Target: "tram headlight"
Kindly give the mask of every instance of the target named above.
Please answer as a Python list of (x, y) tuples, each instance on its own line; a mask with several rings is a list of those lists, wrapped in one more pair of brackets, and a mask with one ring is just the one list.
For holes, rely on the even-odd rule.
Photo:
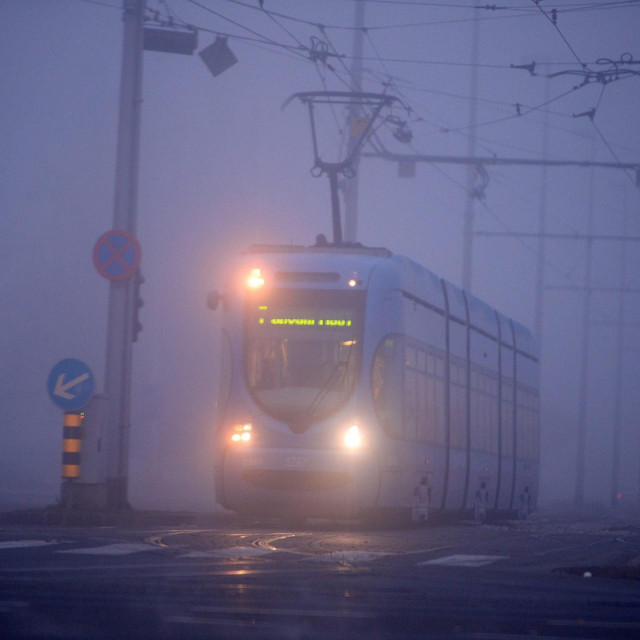
[(358, 449), (362, 444), (362, 435), (359, 426), (355, 424), (350, 426), (345, 433), (343, 441), (345, 446), (349, 449)]
[(265, 280), (261, 268), (252, 268), (247, 279), (247, 287), (254, 289), (259, 288), (265, 284)]
[(251, 441), (253, 428), (250, 423), (235, 426), (231, 438), (232, 442), (237, 443), (248, 443)]

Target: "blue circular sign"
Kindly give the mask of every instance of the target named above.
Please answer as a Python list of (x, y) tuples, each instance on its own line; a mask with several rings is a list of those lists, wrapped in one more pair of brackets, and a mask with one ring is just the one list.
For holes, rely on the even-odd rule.
[(66, 411), (72, 411), (80, 409), (86, 405), (94, 394), (94, 377), (90, 368), (82, 361), (72, 358), (68, 358), (58, 362), (51, 370), (48, 380), (48, 393), (53, 402)]

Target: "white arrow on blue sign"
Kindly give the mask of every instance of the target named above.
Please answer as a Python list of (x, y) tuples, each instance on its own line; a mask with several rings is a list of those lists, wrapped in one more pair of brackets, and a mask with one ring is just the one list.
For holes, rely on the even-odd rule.
[(94, 377), (90, 368), (82, 361), (72, 358), (68, 358), (58, 362), (51, 370), (48, 380), (48, 392), (53, 402), (66, 411), (72, 411), (80, 409), (86, 405), (93, 395), (94, 387)]

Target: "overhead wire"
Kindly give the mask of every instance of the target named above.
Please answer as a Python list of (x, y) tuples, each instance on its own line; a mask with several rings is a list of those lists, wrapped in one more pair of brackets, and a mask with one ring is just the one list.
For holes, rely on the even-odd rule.
[[(445, 24), (465, 23), (472, 19), (461, 18), (459, 19), (454, 19), (423, 22), (417, 22), (413, 21), (408, 23), (384, 25), (371, 25), (366, 28), (373, 30), (387, 30), (403, 28), (412, 28), (430, 26), (439, 26)], [(263, 11), (267, 13), (271, 13), (281, 18), (309, 26), (317, 27), (320, 23), (286, 14), (252, 4), (249, 4), (240, 0), (226, 0), (226, 2), (240, 6), (255, 11)], [(321, 25), (326, 29), (349, 31), (357, 30), (358, 28), (351, 25), (329, 24)], [(513, 17), (526, 17), (526, 13), (511, 15), (490, 16), (477, 19), (481, 20), (492, 20)], [(447, 8), (462, 8), (483, 9), (483, 7), (460, 6), (445, 4), (438, 5)]]
[[(386, 4), (431, 7), (451, 9), (470, 9), (474, 12), (484, 10), (493, 13), (497, 11), (516, 11), (514, 15), (493, 15), (484, 17), (451, 19), (425, 22), (412, 21), (407, 23), (384, 25), (370, 25), (366, 28), (372, 30), (385, 30), (403, 28), (412, 28), (469, 22), (474, 19), (482, 21), (510, 18), (535, 17), (536, 9), (527, 5), (519, 6), (501, 7), (494, 5), (487, 5), (483, 6), (476, 3), (468, 5), (462, 5), (447, 3), (397, 2), (395, 0)], [(317, 27), (319, 23), (307, 19), (301, 18), (238, 0), (226, 0), (226, 2), (243, 7), (250, 10), (259, 11), (272, 14), (277, 17), (301, 24)], [(351, 25), (329, 24), (324, 24), (325, 29), (330, 29), (352, 31), (359, 28)], [(597, 8), (590, 5), (581, 8), (574, 5), (555, 5), (569, 7), (569, 9), (561, 9), (560, 13), (573, 12)], [(367, 0), (372, 4), (376, 4), (375, 0)]]
[[(590, 120), (592, 125), (599, 137), (606, 147), (617, 163), (621, 163), (620, 159), (600, 129), (595, 121), (595, 118), (591, 117)], [(624, 172), (627, 177), (634, 186), (638, 189), (640, 189), (640, 185), (637, 184), (635, 179), (627, 169), (625, 169)]]
[[(219, 18), (224, 20), (260, 38), (263, 42), (272, 44), (276, 46), (283, 46), (282, 44), (275, 41), (236, 21), (216, 11), (196, 0), (185, 0), (186, 2), (195, 5)], [(299, 52), (297, 48), (287, 47), (294, 53), (296, 53), (306, 59), (306, 55)]]
[(77, 2), (81, 2), (86, 4), (90, 4), (107, 8), (118, 9), (116, 10), (121, 10), (122, 8), (121, 6), (108, 3), (101, 0), (74, 0)]
[[(603, 86), (595, 106), (591, 110), (579, 115), (588, 115), (589, 119), (601, 140), (618, 163), (622, 163), (621, 162), (611, 145), (595, 122), (595, 114), (606, 89), (606, 85), (603, 81)], [(564, 34), (559, 28), (556, 20), (548, 15), (536, 0), (531, 0), (535, 5), (551, 23), (583, 69), (591, 71), (587, 64), (583, 62)], [(625, 169), (625, 175), (636, 187), (634, 178)], [(584, 82), (581, 86), (585, 86)]]
[[(336, 47), (326, 32), (327, 29), (342, 29), (353, 30), (355, 27), (345, 27), (338, 25), (324, 25), (310, 21), (298, 19), (275, 12), (258, 8), (264, 13), (296, 42), (296, 46), (283, 44), (267, 37), (195, 0), (186, 1), (252, 34), (255, 38), (230, 34), (226, 35), (260, 48), (269, 47), (269, 50), (282, 49), (290, 53), (287, 57), (298, 60), (309, 60), (309, 48), (296, 36), (279, 22), (278, 18), (296, 21), (319, 29), (346, 74), (353, 80), (353, 76), (345, 61), (352, 58), (339, 53)], [(408, 105), (410, 101), (402, 94), (398, 79), (393, 76), (386, 67), (385, 62), (418, 62), (422, 64), (439, 64), (445, 66), (475, 66), (489, 68), (511, 68), (501, 65), (495, 65), (460, 63), (452, 63), (441, 61), (416, 61), (388, 58), (383, 58), (371, 38), (370, 30), (397, 28), (410, 25), (389, 25), (378, 27), (366, 27), (365, 32), (368, 41), (376, 55), (375, 59), (362, 57), (362, 60), (376, 60), (382, 67), (387, 79), (387, 87), (394, 86), (403, 96)], [(476, 128), (498, 123), (527, 115), (535, 111), (540, 111), (549, 104), (575, 91), (579, 87), (575, 87), (551, 99), (533, 107), (525, 107), (525, 112), (476, 124)], [(554, 27), (581, 67), (587, 69), (592, 64), (583, 62), (566, 37), (545, 11), (536, 4), (536, 9), (544, 14)], [(584, 6), (582, 10), (628, 6), (638, 6), (639, 2), (618, 2)], [(598, 135), (616, 161), (621, 161), (592, 117), (589, 119)], [(489, 207), (486, 202), (480, 199), (481, 206), (505, 229), (512, 232), (508, 224)], [(466, 187), (450, 176), (436, 164), (429, 164), (456, 186), (466, 192)], [(325, 65), (325, 69), (352, 90), (353, 84), (343, 79), (333, 67)], [(121, 7), (97, 0), (77, 0), (86, 3), (117, 9)], [(452, 7), (454, 5), (438, 3), (397, 2), (394, 4), (404, 4)], [(322, 74), (316, 59), (314, 65), (326, 90), (326, 79)], [(420, 26), (443, 24), (462, 21), (461, 20), (424, 23)], [(593, 111), (599, 107), (606, 87), (603, 86)], [(484, 102), (504, 106), (515, 106), (500, 101), (478, 100)], [(461, 133), (468, 130), (472, 127), (459, 127), (447, 131)], [(257, 8), (235, 0), (226, 0), (231, 3), (251, 8)], [(520, 238), (520, 243), (530, 252), (536, 251)], [(554, 265), (546, 261), (544, 262), (570, 279), (564, 272)], [(431, 91), (465, 99), (471, 98), (443, 92)], [(220, 34), (220, 31), (198, 27), (199, 30)], [(377, 131), (386, 124), (384, 120), (374, 129)], [(577, 6), (561, 12), (578, 11)], [(166, 7), (170, 11), (167, 0), (160, 0)], [(338, 116), (334, 113), (335, 122), (339, 125)], [(629, 173), (625, 172), (628, 178), (635, 183)], [(555, 115), (569, 116), (557, 112)], [(565, 63), (544, 63), (549, 65)], [(418, 90), (410, 87), (404, 87), (410, 90)]]
[[(588, 69), (588, 66), (582, 60), (557, 24), (557, 14), (555, 19), (553, 14), (551, 17), (540, 5), (538, 0), (531, 0), (537, 8), (552, 25), (565, 44), (583, 69)], [(552, 13), (558, 10), (552, 9)]]
[[(318, 22), (294, 18), (278, 12), (269, 11), (237, 0), (226, 1), (267, 14), (279, 27), (284, 29), (297, 42), (297, 46), (285, 45), (245, 27), (239, 23), (223, 16), (195, 0), (185, 0), (250, 31), (253, 34), (258, 36), (255, 42), (263, 45), (279, 47), (292, 52), (299, 58), (308, 60), (309, 49), (303, 45), (301, 40), (289, 32), (278, 20), (274, 20), (275, 16), (285, 19), (291, 19), (312, 26), (319, 31), (331, 48), (334, 55), (350, 80), (343, 79), (340, 72), (329, 65), (327, 69), (331, 71), (337, 79), (349, 89), (353, 90), (353, 79), (350, 71), (345, 62), (345, 56), (339, 52), (326, 31), (328, 27)], [(516, 107), (521, 109), (519, 114), (497, 118), (476, 124), (476, 128), (497, 124), (523, 116), (528, 116), (534, 111), (543, 111), (544, 106), (572, 92), (573, 88), (545, 103), (533, 106), (522, 105), (518, 103), (512, 104), (502, 102), (503, 106)], [(376, 55), (385, 72), (387, 91), (389, 86), (393, 85), (397, 91), (401, 91), (401, 84), (398, 79), (391, 75), (384, 64), (385, 61), (376, 49)], [(467, 126), (454, 128), (448, 127), (443, 130), (440, 126), (439, 131), (420, 135), (432, 135), (436, 133), (462, 133), (472, 130)], [(427, 92), (448, 95), (462, 99), (471, 99), (468, 97), (430, 89), (422, 89)], [(245, 36), (237, 36), (225, 34), (229, 37), (234, 37), (247, 42), (251, 41)], [(374, 45), (369, 32), (370, 27), (366, 27), (367, 38), (370, 44)], [(557, 112), (549, 112), (555, 115), (568, 118), (573, 116)], [(500, 101), (493, 101), (484, 99), (477, 100), (499, 105)], [(530, 7), (531, 10), (539, 11), (538, 7)], [(404, 87), (411, 90), (420, 91), (416, 88)], [(420, 120), (428, 122), (427, 118), (421, 117)], [(326, 78), (322, 83), (326, 90)], [(337, 114), (333, 117), (338, 122)]]
[[(435, 2), (431, 2), (424, 0), (366, 0), (371, 4), (391, 5), (400, 6), (414, 6), (464, 9), (496, 11), (507, 10), (530, 12), (535, 10), (528, 5), (512, 5), (508, 6), (488, 5), (478, 5), (476, 1), (466, 5), (450, 3)], [(571, 3), (555, 3), (554, 7), (561, 9), (562, 12), (577, 11), (588, 11), (594, 9), (623, 8), (636, 5), (640, 2), (640, 0), (615, 0), (608, 2), (595, 2), (591, 3), (585, 2), (581, 4)], [(337, 0), (343, 2), (356, 2), (361, 0)]]
[[(551, 99), (532, 107), (528, 107), (515, 114), (477, 123), (473, 125), (468, 125), (457, 127), (446, 132), (447, 133), (455, 132), (470, 131), (484, 127), (516, 119), (525, 117), (532, 112), (540, 110), (543, 107), (572, 93), (576, 89), (575, 87)], [(516, 105), (511, 106), (517, 106), (517, 102)]]
[(304, 43), (294, 34), (288, 29), (277, 19), (273, 13), (269, 11), (266, 11), (262, 7), (261, 10), (281, 29), (286, 33), (300, 46), (305, 47)]
[[(534, 107), (530, 107), (522, 114), (519, 109), (517, 115), (492, 121), (492, 123), (499, 122), (506, 119), (512, 119), (543, 108), (549, 104), (558, 100), (573, 92), (578, 87), (575, 87)], [(513, 231), (510, 227), (487, 203), (484, 198), (478, 198), (482, 207), (504, 228), (511, 233)], [(391, 85), (391, 75), (382, 60), (380, 54), (367, 29), (364, 32), (378, 60), (389, 79), (388, 81)], [(552, 261), (547, 258), (543, 261), (546, 265), (563, 276), (566, 280), (571, 281), (571, 271), (567, 272)], [(454, 179), (446, 172), (436, 165), (429, 163), (433, 167), (442, 175), (466, 193), (466, 187)], [(530, 252), (536, 255), (538, 251), (532, 247), (522, 238), (517, 238), (518, 242)], [(604, 86), (598, 101), (598, 106), (604, 92)], [(410, 144), (409, 146), (413, 151), (417, 153), (414, 146)], [(485, 125), (490, 123), (478, 123), (476, 127)], [(402, 96), (405, 100), (407, 96)]]
[(169, 4), (168, 0), (158, 0), (160, 6), (164, 6), (168, 16), (169, 16), (173, 19), (180, 21), (182, 24), (186, 24), (186, 21), (171, 8)]

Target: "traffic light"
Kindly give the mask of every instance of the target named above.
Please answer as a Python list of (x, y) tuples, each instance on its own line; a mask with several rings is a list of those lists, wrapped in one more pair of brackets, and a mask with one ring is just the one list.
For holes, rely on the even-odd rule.
[(138, 335), (142, 330), (143, 326), (139, 319), (140, 309), (144, 306), (144, 302), (140, 295), (140, 290), (141, 286), (145, 281), (140, 269), (138, 268), (133, 276), (134, 280), (134, 290), (133, 303), (134, 307), (133, 314), (133, 321), (132, 342), (136, 343), (138, 339)]

